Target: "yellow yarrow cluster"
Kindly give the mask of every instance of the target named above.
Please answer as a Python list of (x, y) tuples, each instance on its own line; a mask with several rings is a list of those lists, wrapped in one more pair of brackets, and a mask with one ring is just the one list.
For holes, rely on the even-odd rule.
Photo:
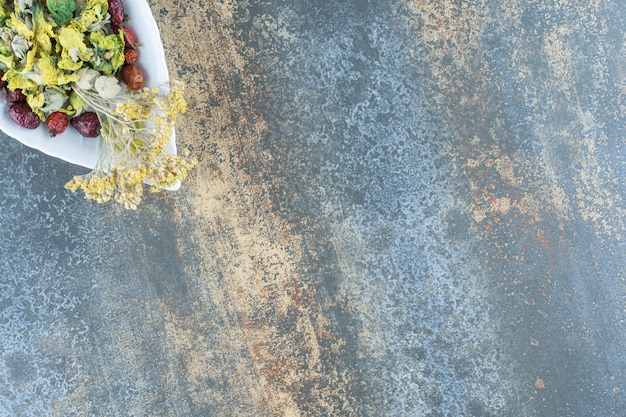
[(118, 103), (114, 113), (121, 115), (125, 120), (129, 121), (137, 119), (145, 119), (149, 117), (152, 111), (151, 107), (141, 103), (128, 102)]
[[(141, 202), (145, 183), (149, 184), (153, 192), (171, 187), (186, 178), (189, 172), (197, 163), (184, 149), (181, 155), (166, 154), (166, 148), (172, 136), (177, 116), (187, 110), (183, 94), (184, 85), (179, 82), (174, 82), (159, 88), (151, 89), (145, 88), (136, 92), (129, 92), (108, 101), (93, 95), (88, 91), (77, 90), (77, 94), (97, 112), (102, 122), (101, 134), (106, 146), (94, 170), (86, 175), (74, 177), (65, 187), (73, 191), (83, 189), (85, 197), (103, 203), (113, 199), (128, 209), (136, 209)], [(169, 87), (167, 94), (161, 92)]]
[(85, 198), (93, 199), (101, 203), (109, 201), (114, 194), (115, 189), (115, 185), (112, 178), (109, 176), (94, 172), (84, 176), (76, 176), (64, 186), (74, 192), (81, 188), (85, 194)]

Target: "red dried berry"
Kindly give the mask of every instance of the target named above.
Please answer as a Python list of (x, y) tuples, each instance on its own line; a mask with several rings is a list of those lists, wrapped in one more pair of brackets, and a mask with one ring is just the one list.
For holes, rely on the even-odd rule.
[(137, 62), (138, 60), (139, 54), (138, 50), (130, 48), (126, 48), (124, 52), (125, 58), (125, 63), (128, 64), (133, 64)]
[[(121, 27), (124, 19), (124, 6), (122, 0), (108, 0), (108, 11), (110, 15), (110, 20), (113, 28), (117, 27)], [(113, 31), (117, 33), (116, 29)]]
[(128, 89), (133, 90), (138, 90), (144, 87), (144, 77), (142, 69), (138, 66), (134, 64), (125, 64), (122, 69), (121, 74), (121, 80), (127, 85)]
[(6, 90), (5, 99), (10, 102), (13, 103), (24, 102), (26, 101), (26, 97), (19, 88), (15, 90)]
[(78, 116), (73, 117), (70, 122), (71, 124), (82, 136), (91, 138), (99, 136), (100, 126), (100, 122), (95, 112), (86, 112)]
[(9, 115), (13, 121), (22, 127), (29, 129), (35, 129), (40, 126), (41, 121), (38, 115), (34, 113), (31, 109), (27, 103), (22, 102), (12, 104), (9, 108)]
[(138, 41), (138, 39), (136, 35), (131, 29), (126, 26), (121, 27), (124, 31), (124, 36), (125, 46), (128, 48), (135, 49), (140, 45)]
[(64, 132), (67, 128), (69, 124), (69, 118), (66, 113), (56, 111), (49, 115), (46, 121), (46, 127), (50, 136), (53, 137)]

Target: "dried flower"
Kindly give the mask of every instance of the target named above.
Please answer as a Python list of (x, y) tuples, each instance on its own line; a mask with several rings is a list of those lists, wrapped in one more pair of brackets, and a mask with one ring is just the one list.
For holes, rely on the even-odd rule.
[(137, 91), (129, 91), (111, 98), (104, 98), (92, 89), (83, 89), (78, 84), (73, 85), (74, 92), (98, 115), (102, 126), (101, 133), (105, 145), (96, 165), (89, 174), (74, 177), (65, 187), (73, 191), (82, 189), (86, 197), (103, 203), (114, 199), (128, 209), (136, 209), (141, 202), (144, 189), (144, 183), (148, 183), (152, 192), (171, 187), (185, 178), (197, 162), (183, 150), (182, 155), (174, 155), (166, 153), (166, 148), (172, 136), (176, 118), (187, 109), (183, 94), (184, 84), (180, 82), (171, 82), (152, 89), (144, 88)]

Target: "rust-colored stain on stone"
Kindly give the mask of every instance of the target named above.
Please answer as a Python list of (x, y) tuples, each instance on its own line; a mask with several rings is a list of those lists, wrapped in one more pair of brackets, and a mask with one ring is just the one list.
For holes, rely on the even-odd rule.
[[(197, 316), (178, 317), (173, 313), (168, 314), (167, 334), (180, 352), (189, 384), (202, 389), (218, 373), (233, 390), (233, 401), (246, 401), (244, 415), (293, 416), (331, 415), (339, 409), (345, 415), (358, 415), (358, 405), (350, 393), (356, 380), (352, 370), (343, 368), (331, 358), (340, 355), (345, 343), (338, 331), (323, 313), (323, 302), (299, 268), (302, 244), (301, 237), (290, 224), (276, 214), (267, 181), (257, 175), (271, 172), (272, 158), (259, 142), (266, 128), (263, 119), (254, 111), (257, 101), (253, 69), (248, 60), (253, 51), (239, 40), (236, 30), (238, 4), (234, 2), (208, 2), (206, 11), (198, 5), (155, 2), (153, 10), (168, 10), (160, 16), (159, 24), (172, 72), (189, 86), (189, 109), (182, 119), (179, 135), (200, 161), (185, 188), (180, 210), (184, 211), (181, 228), (190, 233), (179, 241), (180, 251), (197, 253), (199, 265), (189, 272), (199, 303), (213, 303), (233, 322), (225, 328), (231, 331), (217, 346), (203, 342), (204, 322), (213, 318)], [(211, 356), (226, 354), (240, 373), (229, 374), (218, 370)], [(211, 398), (212, 389), (205, 392), (208, 403), (220, 403), (219, 398)], [(238, 415), (234, 403), (223, 415)]]
[[(507, 2), (506, 6), (477, 8), (464, 3), (449, 2), (413, 1), (411, 5), (424, 49), (437, 83), (441, 86), (441, 100), (457, 141), (456, 154), (472, 195), (468, 208), (478, 224), (502, 223), (502, 216), (510, 218), (506, 225), (528, 225), (543, 221), (551, 215), (561, 222), (571, 221), (578, 216), (595, 223), (598, 233), (619, 234), (622, 211), (615, 203), (621, 196), (608, 194), (602, 183), (615, 174), (597, 165), (596, 147), (607, 140), (591, 127), (597, 123), (594, 115), (579, 105), (567, 110), (572, 115), (568, 126), (560, 128), (551, 125), (549, 117), (558, 117), (560, 103), (556, 102), (537, 115), (533, 129), (527, 134), (539, 136), (546, 143), (537, 159), (529, 157), (527, 148), (507, 149), (510, 135), (506, 111), (510, 104), (505, 96), (491, 93), (501, 90), (505, 81), (525, 86), (520, 92), (528, 108), (538, 105), (537, 98), (541, 93), (539, 89), (554, 90), (566, 101), (573, 100), (575, 72), (571, 39), (581, 22), (551, 26), (545, 36), (535, 37), (550, 71), (544, 83), (532, 82), (533, 49), (522, 43), (522, 33), (514, 33), (498, 39), (496, 33), (489, 33), (496, 21), (499, 28), (518, 27), (527, 12), (525, 3)], [(558, 141), (575, 152), (571, 164), (580, 166), (575, 179), (576, 193), (572, 195), (563, 189), (560, 173), (552, 163)], [(509, 67), (512, 79), (504, 80), (498, 72), (494, 57), (484, 52), (484, 42), (490, 38), (510, 43), (513, 68)], [(594, 22), (602, 7), (588, 4), (578, 6), (565, 2), (562, 6), (574, 14), (573, 8)], [(563, 11), (548, 5), (537, 5), (538, 11), (554, 18)]]

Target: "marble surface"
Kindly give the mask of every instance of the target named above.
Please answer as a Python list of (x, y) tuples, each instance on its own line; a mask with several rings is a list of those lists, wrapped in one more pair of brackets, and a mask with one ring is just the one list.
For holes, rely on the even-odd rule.
[(0, 146), (0, 416), (547, 416), (623, 416), (626, 405), (625, 161), (625, 4), (619, 1), (517, 0), (506, 1), (354, 0), (322, 1), (266, 0), (148, 1), (159, 26), (171, 75), (187, 83), (188, 110), (177, 129), (177, 140), (200, 160), (181, 190), (148, 196), (136, 213), (112, 204), (98, 205), (62, 188), (66, 181), (85, 170), (31, 150), (2, 134)]

